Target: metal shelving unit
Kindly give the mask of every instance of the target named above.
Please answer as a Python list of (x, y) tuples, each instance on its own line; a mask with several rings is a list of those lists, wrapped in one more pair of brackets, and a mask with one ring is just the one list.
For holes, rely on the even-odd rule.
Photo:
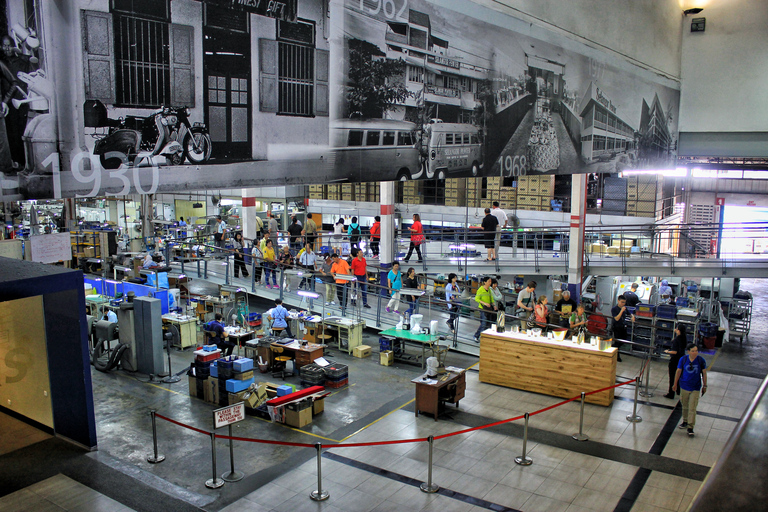
[(741, 344), (746, 337), (747, 339), (751, 326), (752, 307), (753, 303), (752, 298), (745, 299), (733, 297), (730, 301), (726, 314), (729, 325), (729, 338), (738, 336)]

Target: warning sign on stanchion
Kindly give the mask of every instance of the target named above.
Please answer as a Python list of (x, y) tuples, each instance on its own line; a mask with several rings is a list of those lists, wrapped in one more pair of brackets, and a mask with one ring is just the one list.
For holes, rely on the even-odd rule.
[[(231, 466), (230, 471), (222, 475), (222, 479), (227, 482), (236, 482), (243, 479), (244, 473), (235, 470), (234, 463), (234, 452), (232, 424), (236, 423), (245, 419), (245, 404), (241, 402), (230, 406), (218, 409), (213, 411), (214, 419), (214, 431), (219, 428), (226, 426), (229, 428), (229, 436), (230, 462)], [(213, 462), (213, 470), (214, 476), (213, 481), (218, 480), (216, 476), (215, 455), (214, 449)], [(210, 487), (207, 482), (206, 486)]]
[(230, 406), (218, 409), (213, 411), (214, 419), (214, 428), (216, 429), (241, 421), (245, 419), (245, 406), (243, 402), (241, 402)]

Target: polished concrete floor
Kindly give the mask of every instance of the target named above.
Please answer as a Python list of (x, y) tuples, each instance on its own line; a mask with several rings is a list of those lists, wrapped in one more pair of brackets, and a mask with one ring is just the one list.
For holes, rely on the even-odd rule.
[[(527, 449), (534, 464), (523, 468), (513, 461), (522, 451), (522, 421), (515, 422), (436, 440), (433, 452), (433, 482), (441, 487), (437, 493), (425, 494), (418, 487), (427, 477), (427, 442), (417, 442), (353, 448), (330, 447), (342, 443), (416, 439), (475, 427), (540, 409), (558, 402), (555, 398), (479, 383), (475, 357), (450, 352), (446, 363), (470, 369), (467, 374), (467, 394), (457, 410), (450, 405), (436, 423), (430, 416), (414, 416), (412, 379), (422, 373), (420, 367), (400, 364), (385, 368), (377, 363), (378, 336), (366, 331), (366, 343), (374, 347), (373, 357), (359, 360), (333, 349), (330, 358), (349, 365), (349, 386), (332, 392), (321, 415), (301, 430), (250, 417), (233, 428), (237, 437), (326, 445), (322, 460), (323, 488), (331, 492), (328, 500), (317, 504), (308, 497), (316, 487), (316, 449), (240, 442), (235, 443), (235, 467), (246, 474), (243, 480), (212, 491), (203, 485), (212, 475), (210, 437), (161, 420), (158, 424), (159, 449), (167, 460), (154, 466), (145, 461), (152, 445), (149, 409), (194, 427), (210, 431), (213, 406), (188, 395), (186, 376), (177, 384), (149, 383), (147, 377), (120, 371), (104, 374), (93, 370), (99, 452), (84, 453), (57, 439), (48, 439), (11, 449), (0, 458), (0, 509), (17, 492), (25, 489), (37, 495), (34, 485), (61, 474), (133, 510), (374, 511), (566, 510), (647, 511), (685, 510), (766, 372), (765, 363), (754, 356), (765, 350), (765, 325), (756, 315), (752, 334), (742, 347), (735, 344), (706, 357), (711, 367), (709, 393), (701, 399), (694, 439), (677, 428), (681, 412), (675, 401), (663, 398), (667, 384), (666, 361), (651, 363), (650, 397), (642, 397), (637, 411), (644, 421), (630, 424), (625, 417), (632, 412), (634, 387), (622, 386), (610, 408), (586, 404), (584, 430), (591, 440), (577, 443), (570, 435), (578, 431), (579, 405), (571, 403), (531, 417)], [(634, 378), (643, 361), (627, 354), (619, 365), (620, 381)], [(228, 444), (217, 441), (218, 475), (230, 469)], [(190, 351), (172, 353), (174, 372), (183, 369), (193, 358)], [(112, 510), (110, 501), (102, 508), (85, 508), (81, 510)]]

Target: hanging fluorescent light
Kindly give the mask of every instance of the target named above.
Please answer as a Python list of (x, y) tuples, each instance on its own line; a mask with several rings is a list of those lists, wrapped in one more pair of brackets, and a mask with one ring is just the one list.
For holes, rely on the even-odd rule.
[(624, 170), (619, 173), (619, 177), (625, 177), (643, 175), (658, 175), (668, 177), (686, 177), (688, 173), (687, 167), (679, 167), (675, 169), (643, 170)]

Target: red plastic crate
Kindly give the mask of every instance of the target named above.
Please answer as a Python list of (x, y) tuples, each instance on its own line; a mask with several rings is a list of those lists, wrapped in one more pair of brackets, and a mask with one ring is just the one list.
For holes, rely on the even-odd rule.
[(326, 380), (325, 385), (325, 387), (330, 388), (340, 388), (348, 384), (348, 378), (343, 379), (338, 381)]

